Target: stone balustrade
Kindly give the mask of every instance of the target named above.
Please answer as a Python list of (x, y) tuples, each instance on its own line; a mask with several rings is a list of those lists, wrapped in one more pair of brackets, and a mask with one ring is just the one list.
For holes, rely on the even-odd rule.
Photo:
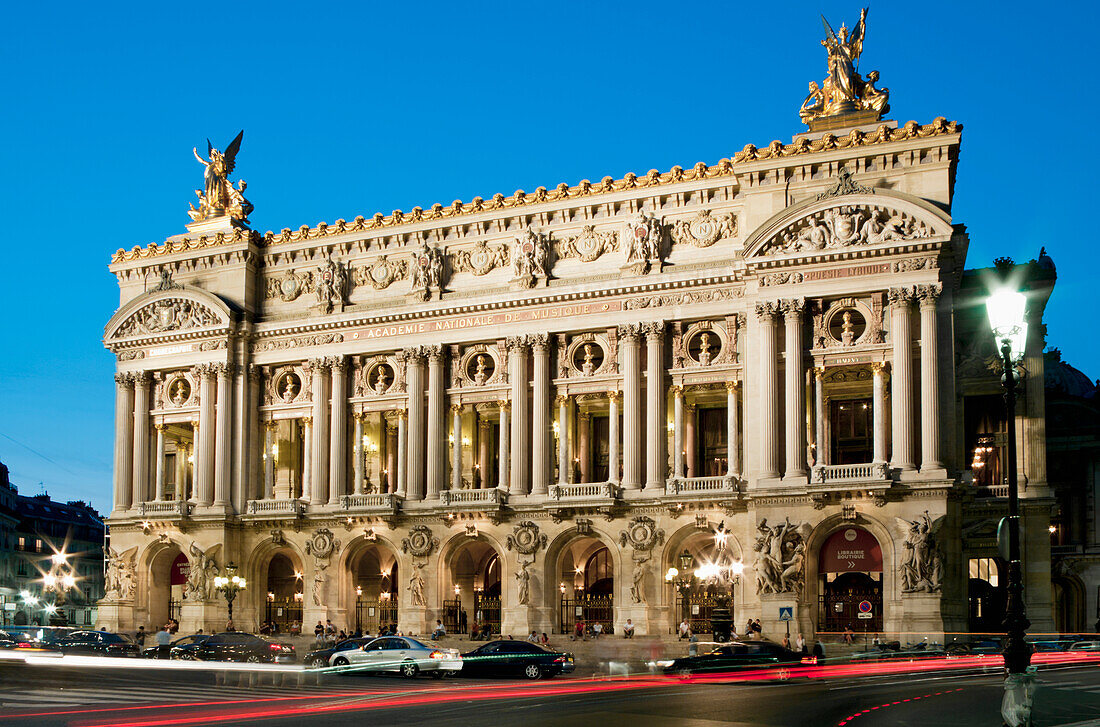
[(139, 507), (140, 513), (143, 517), (176, 518), (183, 518), (189, 516), (191, 509), (191, 503), (179, 500), (166, 500), (162, 501), (153, 501), (141, 502)]
[(884, 481), (888, 479), (889, 475), (886, 463), (865, 463), (838, 465), (817, 465), (812, 468), (811, 483), (818, 484), (835, 484), (874, 481)]

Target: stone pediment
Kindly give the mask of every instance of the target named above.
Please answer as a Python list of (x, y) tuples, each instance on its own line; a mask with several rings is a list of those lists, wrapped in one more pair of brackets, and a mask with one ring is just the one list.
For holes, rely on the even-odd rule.
[(229, 324), (232, 319), (231, 311), (225, 303), (208, 292), (192, 287), (174, 286), (168, 289), (157, 289), (139, 296), (121, 307), (112, 317), (105, 328), (104, 340), (109, 344), (113, 341), (136, 338), (165, 336), (185, 332), (208, 330), (212, 332)]
[(746, 259), (781, 256), (820, 255), (836, 250), (865, 246), (890, 245), (927, 240), (942, 241), (950, 237), (953, 231), (949, 215), (925, 200), (892, 190), (859, 188), (851, 193), (827, 194), (792, 205), (765, 222), (747, 239), (743, 254)]

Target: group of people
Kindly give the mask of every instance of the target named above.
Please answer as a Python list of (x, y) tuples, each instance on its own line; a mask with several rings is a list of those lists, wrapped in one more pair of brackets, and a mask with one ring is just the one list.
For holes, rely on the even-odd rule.
[[(319, 620), (314, 628), (315, 646), (319, 648), (338, 643), (349, 638), (362, 638), (370, 636), (369, 630), (365, 631), (358, 627), (354, 630), (342, 628), (338, 629), (329, 619), (323, 623)], [(390, 623), (380, 627), (377, 636), (383, 636), (400, 635), (395, 624)]]

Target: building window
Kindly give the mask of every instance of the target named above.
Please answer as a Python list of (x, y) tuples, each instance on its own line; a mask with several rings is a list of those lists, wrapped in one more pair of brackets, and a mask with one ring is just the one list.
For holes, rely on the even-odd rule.
[(974, 558), (969, 560), (969, 578), (976, 579), (987, 581), (995, 589), (998, 585), (998, 567), (995, 559), (990, 557), (983, 558)]
[(21, 535), (18, 539), (18, 550), (22, 551), (26, 551), (26, 538)]
[(41, 551), (42, 553), (42, 540), (40, 539), (36, 539), (35, 542), (35, 551), (40, 553)]

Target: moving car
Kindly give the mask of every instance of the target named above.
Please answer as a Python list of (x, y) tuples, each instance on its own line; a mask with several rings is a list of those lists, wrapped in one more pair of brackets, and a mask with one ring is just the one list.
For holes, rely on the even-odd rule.
[(667, 674), (687, 675), (739, 670), (747, 668), (797, 664), (802, 663), (804, 657), (800, 653), (792, 651), (772, 642), (762, 640), (760, 641), (733, 642), (722, 645), (707, 653), (670, 660), (662, 660), (655, 663)]
[(65, 655), (73, 654), (118, 657), (140, 657), (140, 646), (128, 635), (91, 630), (93, 631), (76, 631), (61, 635), (51, 644)]
[(1072, 644), (1068, 647), (1067, 651), (1100, 651), (1100, 641), (1094, 640), (1090, 640), (1086, 641), (1079, 641)]
[(558, 652), (535, 643), (509, 640), (499, 640), (486, 643), (469, 652), (462, 654), (462, 676), (523, 676), (529, 679), (537, 679), (575, 671), (574, 654)]
[(188, 647), (196, 646), (206, 640), (210, 636), (203, 634), (195, 634), (177, 639), (169, 644), (165, 645), (156, 645), (146, 648), (142, 651), (142, 657), (154, 659), (167, 659), (172, 658), (171, 654), (173, 649), (178, 647), (182, 650)]
[(356, 649), (373, 640), (373, 637), (356, 637), (343, 640), (332, 646), (308, 652), (303, 659), (303, 663), (308, 667), (317, 668), (328, 666), (331, 662), (333, 656), (349, 650)]
[(208, 661), (226, 661), (256, 663), (294, 663), (296, 659), (294, 647), (288, 644), (273, 643), (255, 635), (239, 632), (225, 632), (211, 635), (200, 642), (173, 647), (170, 652), (171, 659), (192, 659)]
[(355, 671), (382, 672), (397, 672), (407, 678), (413, 678), (423, 671), (437, 678), (458, 672), (464, 667), (461, 655), (457, 650), (444, 648), (409, 637), (388, 637), (377, 637), (357, 649), (350, 649), (333, 656), (331, 662), (332, 666), (353, 666)]

